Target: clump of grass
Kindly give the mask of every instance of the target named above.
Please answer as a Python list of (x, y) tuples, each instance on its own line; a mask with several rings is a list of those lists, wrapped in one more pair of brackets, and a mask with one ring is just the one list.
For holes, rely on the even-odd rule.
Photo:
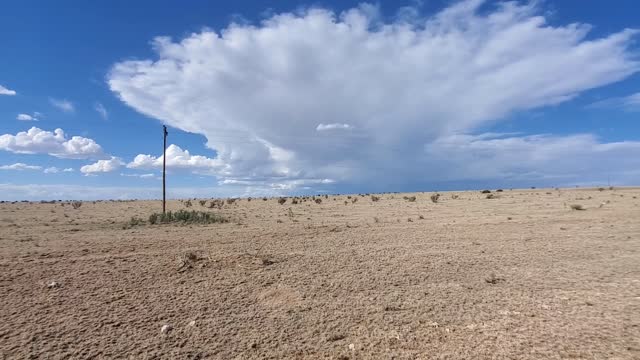
[(149, 223), (152, 224), (181, 223), (187, 223), (191, 224), (195, 223), (200, 224), (223, 223), (227, 223), (229, 220), (217, 214), (201, 211), (192, 210), (192, 211), (180, 210), (175, 212), (169, 211), (164, 214), (160, 213), (154, 213), (149, 216)]
[(409, 196), (405, 196), (402, 198), (410, 202), (414, 202), (416, 201), (416, 197), (415, 196), (407, 197)]
[(499, 197), (493, 194), (487, 194), (486, 198), (489, 199), (495, 199)]
[(203, 207), (206, 205), (206, 200), (199, 200), (199, 204)]
[(315, 199), (315, 201), (316, 204), (321, 204), (322, 202), (323, 201), (319, 198)]
[(298, 200), (294, 198), (291, 203), (295, 205), (298, 204)]
[(579, 211), (586, 210), (583, 205), (579, 204), (571, 204), (570, 207), (573, 210), (577, 210)]
[(374, 202), (376, 202), (380, 200), (380, 197), (373, 195), (371, 195), (371, 200)]
[(423, 215), (419, 215), (419, 219), (422, 220), (424, 220), (425, 219)]
[(192, 206), (191, 200), (188, 200), (184, 202), (185, 207), (189, 208), (190, 207)]
[(437, 203), (439, 200), (440, 194), (432, 194), (430, 197), (430, 198), (433, 203)]
[(227, 204), (229, 204), (230, 205), (235, 203), (236, 199), (234, 198), (229, 198), (231, 199), (227, 199)]
[(286, 198), (282, 197), (278, 199), (278, 203), (281, 205), (285, 204), (287, 200)]
[(73, 208), (74, 209), (78, 209), (82, 206), (82, 202), (80, 201), (73, 201), (71, 204)]
[(355, 198), (351, 199), (351, 201), (354, 205), (358, 200), (358, 198), (357, 197), (353, 197)]
[(455, 200), (459, 198), (459, 195), (455, 194), (454, 194), (450, 197)]

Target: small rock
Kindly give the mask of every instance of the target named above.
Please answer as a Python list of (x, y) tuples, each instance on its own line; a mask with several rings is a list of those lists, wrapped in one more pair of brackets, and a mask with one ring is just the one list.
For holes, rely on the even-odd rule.
[(164, 324), (161, 329), (161, 333), (166, 334), (172, 330), (174, 328), (170, 325), (168, 324)]
[(193, 327), (196, 325), (196, 322), (197, 321), (193, 320), (189, 322), (188, 325), (188, 326)]
[(355, 349), (355, 345), (352, 343), (348, 345), (349, 350), (354, 351)]
[(59, 283), (55, 281), (52, 281), (47, 284), (47, 287), (51, 289), (53, 288), (57, 288), (60, 287), (60, 283)]

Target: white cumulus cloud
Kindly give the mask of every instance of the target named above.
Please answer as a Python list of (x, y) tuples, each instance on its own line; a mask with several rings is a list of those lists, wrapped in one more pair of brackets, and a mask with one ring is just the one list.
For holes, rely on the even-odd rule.
[(38, 121), (36, 114), (32, 115), (21, 113), (17, 115), (16, 119), (22, 121)]
[(16, 95), (16, 91), (12, 90), (9, 89), (1, 85), (0, 86), (0, 95), (5, 95), (12, 96)]
[(44, 173), (56, 173), (61, 172), (59, 171), (61, 170), (56, 167), (48, 167), (43, 170)]
[[(172, 144), (167, 147), (166, 154), (166, 167), (169, 169), (207, 170), (217, 169), (223, 164), (218, 160), (199, 155), (191, 155), (188, 150), (184, 150), (175, 144)], [(161, 168), (163, 164), (163, 156), (161, 155), (157, 157), (145, 154), (140, 154), (135, 157), (133, 161), (126, 165), (127, 167), (133, 169), (148, 169)]]
[(75, 158), (79, 159), (104, 157), (103, 149), (94, 140), (87, 138), (78, 136), (74, 136), (68, 139), (62, 129), (55, 129), (54, 132), (46, 131), (36, 127), (32, 127), (27, 132), (19, 132), (15, 135), (9, 134), (0, 135), (0, 150), (3, 150), (15, 153), (32, 154), (48, 154), (60, 158)]
[(120, 158), (116, 157), (111, 157), (111, 159), (103, 160), (99, 160), (93, 164), (82, 166), (80, 169), (81, 172), (86, 175), (90, 175), (98, 173), (103, 173), (115, 171), (125, 164)]
[(16, 164), (8, 165), (4, 165), (0, 166), (0, 170), (13, 170), (17, 171), (30, 170), (40, 170), (43, 168), (40, 166), (29, 165), (22, 163), (14, 163)]
[[(486, 171), (464, 162), (458, 168), (444, 167), (436, 174), (430, 170), (472, 144), (492, 146), (497, 140), (481, 140), (475, 132), (494, 124), (514, 112), (544, 107), (568, 101), (584, 91), (625, 79), (640, 70), (640, 65), (631, 48), (636, 30), (623, 30), (601, 38), (589, 37), (589, 24), (549, 24), (535, 1), (529, 5), (510, 2), (483, 5), (481, 0), (469, 0), (456, 3), (427, 18), (407, 7), (391, 22), (383, 22), (375, 6), (365, 5), (339, 13), (321, 8), (274, 15), (259, 24), (233, 24), (219, 31), (204, 30), (177, 41), (162, 36), (152, 41), (157, 58), (125, 61), (115, 64), (107, 77), (110, 88), (129, 106), (178, 129), (207, 136), (207, 145), (218, 153), (215, 159), (206, 159), (206, 166), (221, 178), (269, 181), (281, 179), (328, 179), (356, 183), (394, 183), (399, 178), (428, 179), (435, 178), (484, 177)], [(569, 153), (575, 160), (614, 145), (601, 143), (595, 138), (579, 143), (587, 147)], [(140, 154), (129, 166), (143, 168), (157, 167), (158, 158)], [(521, 162), (513, 157), (495, 155), (502, 171), (516, 169)], [(518, 171), (545, 174), (548, 170), (539, 167), (542, 162), (530, 161)], [(561, 146), (545, 155), (571, 163)], [(535, 144), (537, 137), (504, 140), (504, 143)], [(333, 131), (330, 137), (321, 132), (349, 125), (358, 131)], [(536, 158), (535, 147), (519, 147), (527, 158)], [(574, 137), (546, 139), (554, 144), (575, 141)], [(616, 145), (636, 151), (634, 142)], [(492, 175), (500, 179), (503, 174), (496, 170)], [(451, 142), (457, 136), (467, 143)]]

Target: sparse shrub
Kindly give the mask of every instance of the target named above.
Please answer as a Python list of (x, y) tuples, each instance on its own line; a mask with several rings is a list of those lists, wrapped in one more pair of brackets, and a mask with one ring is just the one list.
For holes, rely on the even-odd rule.
[(268, 200), (267, 197), (263, 197), (262, 199), (263, 201), (267, 201)]
[(349, 195), (348, 197), (347, 195), (347, 199), (352, 199), (352, 196)]
[(574, 204), (570, 205), (570, 207), (572, 210), (577, 210), (581, 211), (582, 210), (586, 210), (586, 208), (585, 208), (580, 204)]
[(432, 194), (430, 197), (430, 198), (433, 203), (437, 203), (439, 200), (440, 194)]
[(222, 208), (224, 205), (224, 200), (220, 199), (213, 199), (215, 200), (211, 200), (208, 206), (208, 208), (215, 208), (222, 209)]
[(404, 199), (410, 202), (414, 202), (416, 201), (416, 197), (414, 196), (409, 197), (405, 196)]
[(200, 199), (199, 204), (204, 207), (206, 204), (206, 200), (201, 200)]
[(484, 194), (488, 194), (492, 192), (489, 190), (482, 190), (481, 193)]
[(419, 219), (422, 220), (424, 220), (425, 219), (423, 215), (419, 215)]
[(278, 203), (281, 205), (285, 204), (287, 200), (286, 198), (282, 197), (278, 199)]
[(351, 201), (354, 205), (358, 200), (358, 199), (359, 198), (355, 197), (351, 199)]
[(381, 220), (377, 217), (375, 217), (373, 218), (375, 223), (379, 223), (380, 221)]
[(459, 198), (459, 195), (455, 194), (454, 193), (451, 197), (453, 198), (451, 199), (455, 199), (454, 200)]
[(380, 200), (380, 198), (374, 195), (371, 195), (371, 200), (374, 202), (376, 202)]
[(323, 201), (319, 198), (315, 199), (315, 201), (316, 204), (321, 204), (322, 202)]
[(297, 203), (298, 205), (298, 200), (294, 198), (292, 201), (292, 204), (296, 205)]
[(247, 200), (247, 202), (251, 202), (252, 198), (250, 197), (248, 197)]
[(599, 187), (598, 190), (599, 191), (601, 192), (605, 190), (605, 188), (601, 187)]
[(179, 223), (197, 223), (201, 224), (220, 223), (224, 223), (228, 222), (228, 219), (216, 214), (208, 212), (192, 210), (193, 211), (180, 210), (175, 212), (169, 211), (164, 214), (160, 213), (154, 213), (149, 216), (149, 223), (152, 224)]
[(184, 202), (185, 207), (190, 208), (192, 205), (191, 200), (188, 200)]
[(503, 189), (497, 189), (496, 192), (503, 192)]
[(489, 199), (495, 199), (499, 197), (493, 194), (487, 194), (486, 198)]
[(227, 204), (229, 204), (230, 205), (235, 203), (236, 199), (232, 198), (226, 200)]
[(73, 201), (71, 204), (73, 208), (74, 209), (78, 209), (82, 206), (82, 202), (78, 201)]

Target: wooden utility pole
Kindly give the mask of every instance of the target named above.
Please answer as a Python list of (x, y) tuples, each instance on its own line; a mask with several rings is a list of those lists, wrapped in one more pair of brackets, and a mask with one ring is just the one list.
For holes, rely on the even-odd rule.
[(163, 185), (163, 214), (167, 213), (166, 212), (166, 141), (168, 133), (167, 130), (166, 126), (163, 125)]

